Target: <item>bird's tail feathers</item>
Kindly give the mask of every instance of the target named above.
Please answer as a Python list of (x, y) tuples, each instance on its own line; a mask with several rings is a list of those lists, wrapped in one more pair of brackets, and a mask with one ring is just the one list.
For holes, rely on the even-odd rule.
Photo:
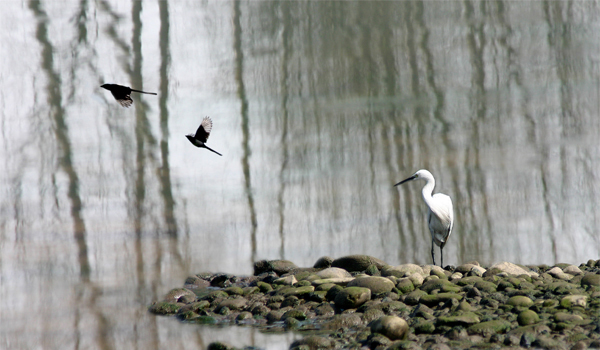
[(141, 93), (155, 95), (157, 95), (157, 93), (149, 92), (140, 91), (140, 90), (131, 89), (131, 91)]
[(212, 149), (205, 145), (204, 146), (205, 148), (219, 155), (220, 156), (222, 156), (222, 154)]

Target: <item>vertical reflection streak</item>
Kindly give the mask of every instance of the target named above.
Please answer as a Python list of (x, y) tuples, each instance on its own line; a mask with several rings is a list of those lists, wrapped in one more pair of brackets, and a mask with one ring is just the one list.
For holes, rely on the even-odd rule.
[(161, 142), (160, 143), (162, 164), (160, 168), (159, 175), (161, 186), (161, 192), (164, 205), (164, 210), (163, 214), (167, 227), (167, 233), (172, 236), (178, 236), (177, 225), (174, 212), (175, 202), (173, 196), (170, 172), (169, 155), (169, 112), (167, 104), (169, 88), (168, 71), (171, 63), (169, 33), (170, 32), (169, 9), (167, 1), (158, 1), (161, 26), (159, 36), (159, 40), (161, 63), (159, 70), (160, 80), (159, 105), (160, 113)]
[(467, 205), (471, 217), (480, 217), (472, 222), (485, 223), (486, 229), (484, 233), (475, 224), (472, 233), (461, 237), (465, 245), (464, 240), (476, 240), (475, 245), (479, 246), (481, 242), (479, 241), (481, 234), (487, 234), (489, 243), (489, 259), (493, 260), (494, 248), (493, 250), (494, 237), (489, 219), (489, 207), (487, 201), (482, 200), (482, 213), (478, 213), (475, 201), (478, 194), (485, 193), (485, 171), (481, 168), (480, 151), (485, 146), (480, 144), (487, 114), (486, 100), (485, 77), (485, 48), (487, 43), (483, 25), (484, 21), (476, 18), (474, 4), (478, 4), (482, 13), (481, 17), (485, 16), (485, 3), (465, 1), (465, 16), (469, 30), (465, 37), (473, 68), (471, 78), (471, 87), (474, 103), (471, 107), (475, 112), (475, 119), (472, 124), (471, 147), (467, 150), (466, 165), (471, 171), (466, 174), (466, 183), (471, 185), (467, 189), (471, 202)]
[[(59, 146), (58, 164), (66, 174), (68, 179), (68, 189), (67, 193), (71, 206), (70, 214), (73, 221), (73, 234), (78, 251), (79, 277), (82, 284), (76, 287), (75, 294), (76, 298), (75, 305), (81, 305), (81, 300), (89, 286), (91, 295), (90, 306), (95, 309), (97, 299), (101, 292), (94, 286), (90, 282), (91, 269), (87, 244), (86, 226), (82, 216), (82, 202), (79, 192), (79, 176), (74, 167), (72, 157), (73, 153), (69, 133), (69, 129), (66, 120), (66, 112), (63, 106), (61, 90), (62, 83), (59, 73), (55, 71), (54, 62), (54, 48), (48, 37), (48, 26), (46, 13), (41, 9), (39, 1), (31, 1), (28, 6), (38, 20), (36, 37), (42, 49), (42, 68), (46, 73), (48, 81), (47, 89), (48, 95), (47, 102), (50, 107), (50, 117), (54, 125), (54, 134)], [(97, 338), (99, 349), (111, 349), (106, 336), (108, 328), (106, 318), (96, 312), (99, 330)], [(79, 331), (82, 320), (82, 314), (77, 307), (74, 314), (75, 345), (76, 349), (80, 346), (82, 340)], [(56, 174), (52, 174), (53, 180)]]
[(285, 259), (285, 236), (284, 232), (285, 224), (285, 200), (286, 181), (285, 177), (288, 166), (289, 159), (288, 140), (288, 126), (289, 110), (288, 101), (289, 93), (288, 89), (289, 83), (288, 65), (290, 65), (290, 54), (293, 50), (292, 45), (292, 38), (290, 18), (290, 9), (289, 3), (282, 7), (282, 20), (283, 26), (282, 41), (283, 53), (281, 69), (282, 78), (281, 79), (281, 105), (283, 113), (282, 120), (281, 144), (282, 160), (279, 175), (279, 183), (280, 187), (277, 196), (279, 216), (279, 224), (280, 248), (279, 255), (281, 259)]
[(234, 3), (233, 23), (234, 27), (234, 45), (233, 49), (235, 53), (235, 76), (238, 86), (237, 92), (241, 105), (240, 115), (241, 113), (242, 143), (243, 155), (241, 160), (244, 177), (244, 184), (245, 192), (248, 202), (248, 207), (250, 212), (251, 226), (251, 262), (256, 261), (257, 245), (256, 239), (257, 227), (257, 218), (252, 191), (251, 175), (250, 168), (250, 156), (251, 156), (249, 127), (248, 104), (244, 82), (244, 57), (242, 47), (242, 37), (241, 16), (240, 1), (236, 0)]

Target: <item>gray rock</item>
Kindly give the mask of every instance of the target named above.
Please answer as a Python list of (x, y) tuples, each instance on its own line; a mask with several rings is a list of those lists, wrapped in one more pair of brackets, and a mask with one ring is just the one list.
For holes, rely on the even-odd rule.
[(574, 265), (570, 265), (564, 268), (563, 267), (563, 272), (567, 273), (571, 275), (577, 276), (578, 275), (582, 275), (583, 273), (580, 268)]
[(568, 274), (564, 272), (563, 271), (561, 268), (557, 267), (553, 267), (553, 268), (547, 271), (547, 273), (551, 275), (552, 277), (563, 280), (568, 281), (573, 278), (573, 275)]
[(301, 349), (332, 349), (336, 348), (336, 342), (332, 339), (328, 337), (324, 337), (315, 335), (310, 335), (295, 341), (290, 345), (290, 350)]
[(323, 325), (323, 329), (336, 330), (343, 328), (347, 328), (362, 325), (362, 319), (356, 314), (339, 314), (341, 315), (336, 315), (330, 320)]
[(269, 261), (265, 260), (262, 260), (254, 263), (254, 275), (260, 275), (261, 273), (273, 271), (279, 275), (289, 272), (294, 269), (298, 268), (293, 262), (286, 260), (273, 260)]
[(349, 287), (361, 287), (370, 289), (372, 294), (375, 295), (390, 292), (395, 287), (394, 283), (390, 280), (384, 277), (370, 276), (366, 277), (356, 278), (346, 285)]
[(346, 270), (352, 272), (361, 272), (367, 269), (371, 265), (375, 265), (378, 269), (382, 269), (383, 267), (387, 265), (384, 261), (367, 255), (351, 255), (336, 259), (332, 263), (331, 267), (338, 267)]
[(320, 285), (324, 285), (333, 284), (340, 286), (345, 286), (355, 278), (353, 277), (346, 277), (344, 278), (332, 278), (320, 279), (312, 281), (312, 284), (318, 288)]
[(313, 266), (314, 268), (323, 269), (331, 267), (333, 260), (331, 257), (325, 256), (318, 259)]
[(352, 278), (352, 275), (346, 270), (341, 268), (335, 267), (330, 267), (316, 273), (316, 275), (322, 279), (341, 279)]
[(358, 287), (347, 287), (340, 291), (335, 297), (335, 305), (340, 308), (345, 309), (353, 309), (359, 307), (371, 298), (371, 293), (370, 289), (366, 288)]
[(178, 302), (182, 297), (191, 297), (194, 299), (196, 298), (196, 294), (190, 290), (185, 288), (176, 288), (171, 290), (165, 295), (164, 300), (164, 301), (172, 303)]
[(289, 276), (278, 278), (272, 283), (277, 284), (290, 285), (290, 286), (296, 283), (297, 283), (297, 281), (294, 275), (287, 275)]
[(529, 271), (515, 264), (507, 262), (503, 262), (495, 264), (488, 270), (497, 269), (510, 275), (516, 275), (516, 276), (525, 274), (531, 276), (538, 276), (538, 274), (532, 271)]
[(418, 274), (422, 276), (424, 275), (423, 269), (419, 266), (415, 264), (404, 264), (396, 266), (386, 266), (381, 269), (382, 276), (395, 276), (399, 278), (409, 276), (414, 274)]
[(233, 298), (231, 299), (226, 299), (220, 302), (218, 306), (217, 306), (215, 310), (218, 314), (222, 308), (226, 307), (230, 310), (243, 310), (246, 306), (248, 302), (245, 298)]
[(384, 316), (370, 323), (371, 333), (379, 333), (384, 335), (388, 338), (392, 340), (398, 340), (407, 338), (409, 328), (407, 322), (403, 319), (399, 317), (395, 316)]

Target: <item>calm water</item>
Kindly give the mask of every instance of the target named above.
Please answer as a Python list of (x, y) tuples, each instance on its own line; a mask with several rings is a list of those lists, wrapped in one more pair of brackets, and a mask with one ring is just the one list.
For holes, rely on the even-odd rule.
[[(437, 177), (437, 190), (453, 197), (456, 221), (443, 261), (455, 265), (475, 259), (486, 265), (505, 260), (525, 264), (579, 263), (600, 258), (600, 146), (600, 5), (596, 1), (504, 2), (397, 2), (149, 1), (82, 1), (0, 1), (0, 191), (0, 348), (21, 349), (203, 349), (213, 340), (228, 340), (236, 346), (252, 345), (268, 349), (286, 349), (299, 334), (268, 335), (243, 327), (219, 329), (194, 326), (148, 314), (145, 307), (182, 283), (187, 275), (206, 271), (251, 274), (253, 260), (284, 258), (309, 267), (321, 256), (337, 257), (357, 253), (370, 254), (391, 263), (430, 263), (430, 240), (418, 181), (395, 189), (392, 185), (424, 167)], [(224, 157), (193, 147), (183, 136), (194, 131), (205, 114), (215, 121), (208, 144)], [(134, 106), (123, 109), (100, 84), (113, 82), (159, 94), (134, 96)]]

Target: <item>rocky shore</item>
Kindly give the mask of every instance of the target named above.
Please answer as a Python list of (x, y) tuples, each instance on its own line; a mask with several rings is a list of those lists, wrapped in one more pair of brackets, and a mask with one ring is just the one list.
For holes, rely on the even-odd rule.
[[(211, 325), (243, 325), (256, 327), (267, 332), (296, 331), (304, 337), (291, 344), (289, 349), (495, 349), (506, 348), (577, 349), (600, 348), (600, 260), (592, 260), (580, 265), (558, 264), (554, 266), (522, 266), (504, 262), (487, 268), (474, 261), (455, 267), (420, 266), (412, 264), (391, 266), (376, 258), (364, 255), (352, 255), (333, 260), (327, 257), (319, 259), (312, 268), (301, 268), (286, 260), (262, 261), (255, 263), (253, 276), (240, 277), (227, 274), (201, 273), (187, 278), (183, 287), (171, 290), (162, 301), (155, 302), (149, 308), (150, 312), (161, 315), (174, 315), (183, 322)], [(208, 349), (233, 349), (225, 343), (211, 343)]]

